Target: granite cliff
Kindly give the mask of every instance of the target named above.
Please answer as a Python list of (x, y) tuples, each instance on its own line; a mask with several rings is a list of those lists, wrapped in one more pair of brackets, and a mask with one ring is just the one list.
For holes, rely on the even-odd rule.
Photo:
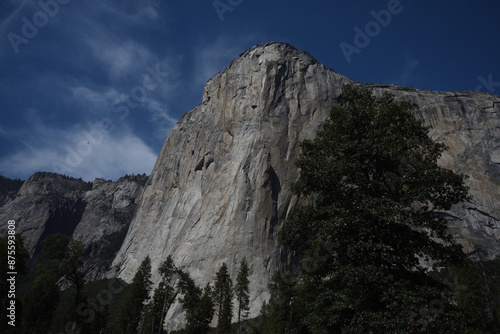
[[(97, 179), (92, 183), (52, 173), (39, 172), (28, 178), (20, 187), (10, 187), (8, 191), (2, 191), (5, 201), (0, 207), (0, 221), (16, 220), (16, 231), (24, 236), (26, 246), (32, 258), (39, 249), (40, 243), (49, 233), (63, 233), (83, 242), (86, 250), (85, 271), (87, 280), (92, 280), (102, 278), (108, 270), (112, 260), (122, 242), (136, 206), (135, 199), (142, 192), (147, 176), (125, 176), (114, 182)], [(3, 223), (0, 227), (0, 235), (5, 235), (7, 226)]]
[[(146, 254), (151, 256), (153, 273), (167, 256), (171, 255), (178, 266), (188, 270), (199, 284), (212, 281), (219, 266), (225, 261), (234, 278), (241, 259), (246, 256), (251, 266), (251, 316), (256, 316), (263, 301), (268, 298), (267, 285), (274, 271), (290, 268), (293, 263), (290, 254), (277, 243), (276, 235), (288, 215), (297, 206), (297, 200), (290, 190), (290, 185), (299, 176), (294, 161), (300, 153), (298, 143), (305, 138), (313, 138), (334, 104), (338, 103), (345, 83), (373, 89), (377, 96), (389, 91), (399, 99), (412, 100), (420, 106), (415, 115), (432, 128), (431, 135), (437, 141), (443, 142), (450, 148), (439, 163), (467, 176), (473, 200), (442, 214), (449, 218), (450, 230), (464, 246), (466, 252), (482, 247), (490, 256), (500, 255), (500, 97), (478, 92), (439, 92), (387, 85), (357, 83), (327, 68), (305, 52), (283, 43), (266, 43), (247, 50), (222, 71), (210, 79), (205, 86), (202, 103), (185, 114), (170, 132), (142, 194), (126, 237), (108, 275), (130, 281)], [(177, 328), (183, 319), (177, 316), (179, 308), (175, 305), (168, 311), (169, 329)]]

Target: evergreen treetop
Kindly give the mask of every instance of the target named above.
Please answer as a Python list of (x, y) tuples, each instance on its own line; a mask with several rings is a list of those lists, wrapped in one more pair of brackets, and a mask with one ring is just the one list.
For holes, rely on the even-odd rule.
[(214, 314), (214, 303), (212, 297), (213, 291), (209, 283), (207, 284), (203, 290), (197, 286), (189, 274), (181, 270), (177, 270), (179, 277), (179, 283), (178, 285), (180, 293), (184, 296), (179, 300), (186, 313), (186, 318), (187, 322), (185, 330), (186, 333), (199, 334), (208, 333), (210, 327), (209, 326)]
[(249, 274), (249, 269), (247, 261), (245, 257), (244, 257), (241, 262), (239, 271), (236, 279), (236, 283), (234, 287), (234, 293), (237, 299), (238, 303), (238, 316), (237, 320), (239, 324), (241, 320), (242, 312), (244, 319), (248, 315), (249, 307), (249, 283), (250, 283), (248, 278)]
[(216, 280), (214, 285), (213, 294), (213, 298), (217, 312), (218, 321), (217, 326), (217, 333), (222, 334), (229, 333), (231, 326), (232, 313), (233, 309), (232, 300), (233, 296), (232, 281), (229, 274), (227, 265), (224, 262), (216, 274)]
[(145, 303), (149, 296), (149, 292), (151, 288), (151, 262), (149, 254), (141, 263), (135, 275), (131, 284), (128, 288), (125, 296), (123, 300), (120, 318), (120, 323), (123, 333), (137, 333), (141, 323), (142, 315), (145, 305)]

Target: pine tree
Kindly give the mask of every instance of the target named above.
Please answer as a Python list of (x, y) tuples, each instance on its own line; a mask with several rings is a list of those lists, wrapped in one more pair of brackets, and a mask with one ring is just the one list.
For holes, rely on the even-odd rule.
[(40, 256), (41, 261), (40, 266), (40, 270), (54, 272), (54, 274), (67, 280), (77, 291), (75, 297), (76, 305), (81, 300), (82, 288), (85, 283), (84, 274), (82, 270), (84, 254), (84, 246), (82, 242), (71, 237), (60, 233), (48, 235), (42, 243), (42, 248)]
[(146, 307), (145, 318), (143, 329), (143, 333), (161, 333), (166, 313), (172, 303), (175, 299), (175, 290), (171, 283), (171, 281), (176, 271), (174, 263), (170, 255), (162, 264), (159, 269), (161, 280), (158, 286), (155, 290), (152, 298)]
[(223, 263), (216, 275), (216, 280), (214, 286), (213, 297), (217, 311), (218, 319), (217, 329), (217, 333), (222, 334), (230, 333), (231, 326), (232, 312), (233, 308), (232, 301), (233, 295), (232, 286), (232, 282), (229, 274), (227, 265)]
[(208, 283), (203, 290), (197, 286), (189, 274), (181, 270), (177, 270), (177, 274), (179, 275), (179, 283), (178, 285), (180, 293), (184, 296), (179, 300), (186, 313), (186, 318), (187, 322), (185, 330), (186, 334), (203, 334), (208, 333), (210, 328), (209, 326), (214, 314), (214, 303), (212, 297), (212, 291), (211, 287)]
[(248, 280), (249, 273), (249, 269), (248, 264), (246, 258), (243, 258), (241, 262), (239, 271), (236, 279), (236, 283), (234, 289), (234, 293), (238, 302), (238, 316), (237, 320), (239, 326), (241, 319), (241, 317), (245, 318), (248, 314), (249, 308), (249, 278)]
[(71, 238), (65, 250), (64, 256), (62, 260), (59, 264), (59, 268), (61, 276), (67, 280), (76, 289), (75, 300), (75, 304), (77, 308), (82, 300), (82, 289), (85, 283), (85, 275), (83, 271), (82, 272), (84, 253), (84, 246), (82, 242)]
[(367, 333), (432, 332), (465, 333), (467, 322), (454, 305), (442, 285), (428, 275), (421, 261), (431, 260), (458, 264), (463, 258), (462, 250), (447, 232), (447, 222), (439, 212), (447, 210), (454, 204), (468, 199), (468, 189), (464, 184), (464, 177), (437, 165), (437, 160), (445, 149), (444, 145), (431, 141), (428, 130), (411, 112), (419, 107), (408, 101), (397, 102), (391, 94), (385, 94), (379, 99), (373, 98), (370, 91), (345, 86), (342, 104), (333, 108), (328, 119), (314, 140), (306, 140), (301, 143), (302, 152), (297, 162), (301, 175), (292, 190), (309, 204), (303, 206), (290, 216), (280, 233), (280, 241), (303, 256), (301, 271), (297, 289), (304, 304), (303, 321), (313, 333)]
[(151, 281), (151, 263), (149, 254), (141, 263), (135, 275), (131, 284), (128, 288), (122, 303), (120, 318), (120, 323), (123, 333), (137, 333), (139, 328), (145, 303), (148, 297), (152, 282)]
[(258, 332), (266, 333), (283, 333), (292, 334), (307, 333), (305, 326), (301, 322), (302, 316), (301, 312), (303, 307), (300, 300), (299, 291), (297, 288), (298, 280), (294, 274), (278, 272), (273, 275), (272, 281), (269, 286), (271, 297), (268, 303), (265, 303), (261, 310), (261, 321), (260, 326), (256, 326)]
[[(200, 299), (199, 306), (199, 312), (198, 310), (201, 325), (204, 329), (206, 328), (208, 333), (209, 326), (214, 314), (214, 307), (215, 305), (212, 296), (213, 292), (212, 287), (208, 282), (204, 289)], [(201, 333), (197, 331), (196, 333)]]

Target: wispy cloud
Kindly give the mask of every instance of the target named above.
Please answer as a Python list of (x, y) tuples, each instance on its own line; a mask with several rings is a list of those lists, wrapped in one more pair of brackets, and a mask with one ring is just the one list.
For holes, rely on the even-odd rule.
[[(113, 86), (87, 86), (83, 83), (79, 83), (70, 88), (72, 95), (70, 101), (83, 110), (88, 110), (87, 115), (95, 118), (107, 114), (116, 117), (115, 111), (125, 108), (128, 112), (119, 112), (120, 115), (137, 114), (134, 110), (140, 110), (142, 116), (152, 124), (154, 140), (159, 141), (164, 141), (170, 129), (177, 122), (177, 117), (173, 117), (168, 103), (174, 96), (178, 77), (174, 65), (176, 61), (167, 58), (155, 65), (146, 66), (141, 73), (131, 76), (125, 84)], [(131, 128), (135, 129), (134, 119), (127, 116), (120, 120)]]
[(148, 63), (152, 63), (157, 61), (156, 57), (145, 47), (132, 40), (122, 41), (114, 38), (103, 36), (89, 36), (86, 41), (92, 52), (93, 57), (101, 63), (103, 69), (106, 69), (113, 79), (119, 79), (135, 71), (142, 70)]
[(177, 119), (171, 116), (171, 113), (167, 105), (156, 100), (151, 100), (148, 104), (148, 110), (150, 113), (150, 120), (156, 125), (154, 133), (155, 138), (159, 140), (165, 140), (169, 132), (172, 127), (177, 121)]
[(405, 86), (409, 85), (414, 84), (415, 77), (414, 73), (420, 62), (408, 53), (405, 56), (406, 60), (403, 68), (400, 72), (400, 75), (393, 82), (398, 85)]
[(105, 0), (107, 1), (92, 2), (92, 5), (81, 5), (80, 12), (74, 10), (65, 16), (66, 21), (72, 21), (63, 23), (66, 29), (66, 34), (71, 37), (71, 42), (75, 41), (79, 48), (80, 52), (84, 54), (85, 59), (78, 55), (82, 61), (99, 69), (115, 82), (120, 81), (124, 78), (144, 69), (145, 65), (159, 63), (158, 58), (153, 46), (147, 44), (147, 39), (137, 39), (135, 30), (139, 29), (141, 34), (151, 30), (155, 26), (153, 22), (159, 19), (158, 9), (160, 5), (158, 0), (141, 0), (130, 2), (126, 2), (114, 0)]
[(94, 89), (81, 85), (69, 88), (72, 92), (71, 102), (76, 104), (80, 104), (86, 108), (86, 109), (95, 111), (101, 115), (103, 110), (107, 109), (111, 102), (117, 99), (124, 99), (123, 94), (120, 94), (116, 89), (108, 87), (102, 87), (98, 90)]
[(115, 179), (127, 173), (150, 173), (157, 157), (156, 153), (141, 139), (128, 128), (104, 119), (94, 123), (78, 124), (68, 128), (60, 128), (49, 126), (42, 122), (37, 111), (31, 109), (27, 114), (30, 120), (30, 127), (20, 132), (2, 129), (0, 133), (23, 142), (22, 148), (4, 159), (0, 163), (0, 173), (11, 175), (14, 169), (18, 175), (30, 175), (37, 171), (43, 171), (58, 172), (79, 177), (89, 181), (97, 177)]
[[(7, 101), (9, 117), (19, 119), (19, 127), (13, 131), (5, 124), (0, 129), (0, 140), (8, 138), (9, 147), (5, 145), (0, 163), (0, 172), (13, 177), (26, 177), (39, 170), (56, 171), (90, 180), (96, 177), (116, 178), (126, 173), (137, 172), (149, 173), (155, 162), (158, 148), (180, 116), (200, 100), (203, 86), (208, 79), (226, 66), (252, 43), (252, 36), (245, 39), (229, 38), (224, 34), (214, 37), (212, 41), (204, 39), (197, 43), (162, 45), (157, 38), (171, 22), (164, 18), (174, 13), (164, 10), (167, 5), (159, 0), (141, 0), (124, 2), (120, 0), (103, 0), (96, 2), (74, 2), (60, 9), (59, 14), (36, 37), (32, 38), (20, 56), (35, 59), (19, 66), (14, 77), (0, 78), (0, 89), (29, 97), (21, 103), (13, 98)], [(100, 124), (105, 119), (112, 119), (112, 130), (103, 130)], [(24, 8), (28, 16), (38, 9), (37, 3), (32, 3), (32, 8)], [(184, 57), (194, 61), (194, 66), (184, 66)], [(24, 113), (24, 120), (18, 116)]]

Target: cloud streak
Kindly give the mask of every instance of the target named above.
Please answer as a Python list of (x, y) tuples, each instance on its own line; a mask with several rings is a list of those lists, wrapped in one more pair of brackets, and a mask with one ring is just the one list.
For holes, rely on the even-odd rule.
[(127, 173), (145, 173), (149, 174), (157, 158), (157, 154), (140, 138), (125, 126), (121, 126), (109, 119), (104, 119), (98, 122), (76, 125), (66, 129), (48, 126), (41, 121), (36, 111), (30, 111), (31, 127), (21, 133), (2, 129), (0, 132), (23, 143), (23, 148), (8, 156), (0, 162), (0, 174), (12, 174), (13, 169), (17, 173), (16, 177), (24, 175), (30, 175), (37, 171), (57, 172), (77, 177), (90, 181), (98, 177), (116, 179)]

